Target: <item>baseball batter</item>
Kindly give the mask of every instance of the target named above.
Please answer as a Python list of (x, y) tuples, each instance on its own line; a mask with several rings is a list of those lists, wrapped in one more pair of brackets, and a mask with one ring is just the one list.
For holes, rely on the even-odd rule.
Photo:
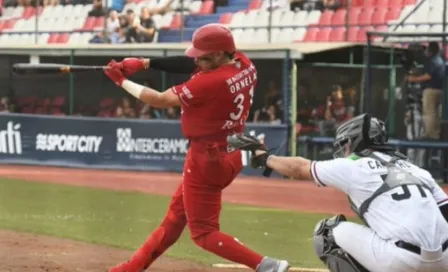
[(238, 134), (229, 137), (228, 142), (235, 148), (252, 151), (257, 155), (253, 157), (252, 165), (260, 167), (269, 167), (281, 174), (305, 180), (315, 180), (318, 186), (332, 186), (347, 194), (352, 208), (365, 222), (366, 226), (346, 221), (342, 214), (319, 222), (314, 231), (314, 242), (316, 253), (332, 272), (407, 272), (426, 271), (437, 272), (448, 271), (448, 196), (437, 184), (429, 172), (410, 163), (405, 156), (399, 153), (387, 144), (387, 135), (383, 121), (365, 114), (353, 118), (340, 126), (337, 130), (334, 144), (338, 149), (333, 160), (323, 161), (312, 161), (299, 157), (285, 157), (270, 155), (257, 139), (250, 136)]
[[(249, 249), (233, 237), (220, 231), (219, 217), (220, 215), (222, 190), (229, 185), (242, 169), (242, 157), (240, 151), (230, 147), (227, 143), (227, 135), (243, 132), (252, 102), (257, 79), (257, 69), (246, 56), (236, 50), (232, 33), (228, 28), (218, 24), (210, 24), (195, 30), (192, 46), (186, 50), (187, 57), (178, 57), (151, 59), (128, 58), (119, 63), (111, 61), (105, 73), (112, 81), (137, 98), (153, 107), (162, 108), (173, 106), (181, 106), (182, 111), (181, 120), (183, 134), (190, 142), (183, 173), (183, 179), (173, 197), (166, 216), (160, 225), (134, 254), (129, 261), (110, 269), (109, 272), (141, 272), (147, 268), (172, 245), (177, 241), (187, 225), (193, 241), (202, 248), (228, 260), (245, 265), (259, 272), (283, 272), (289, 270), (288, 262), (263, 256)], [(190, 80), (161, 92), (137, 84), (124, 77), (149, 67), (169, 72), (194, 73)]]

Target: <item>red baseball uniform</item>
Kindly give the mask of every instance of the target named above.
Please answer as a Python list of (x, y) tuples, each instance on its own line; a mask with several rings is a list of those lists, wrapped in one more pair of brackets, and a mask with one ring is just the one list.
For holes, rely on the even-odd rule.
[(235, 56), (235, 63), (225, 65), (210, 71), (200, 71), (193, 75), (187, 82), (173, 87), (172, 91), (178, 96), (182, 104), (181, 124), (184, 136), (190, 140), (190, 147), (187, 155), (183, 173), (183, 179), (172, 199), (166, 216), (162, 223), (133, 257), (130, 263), (136, 267), (147, 267), (175, 242), (180, 237), (186, 224), (193, 240), (197, 245), (228, 260), (246, 265), (254, 270), (261, 262), (263, 257), (249, 249), (239, 242), (235, 238), (220, 231), (219, 219), (221, 208), (221, 202), (222, 190), (229, 185), (242, 169), (241, 151), (228, 148), (226, 139), (229, 134), (243, 132), (252, 102), (255, 86), (257, 82), (257, 73), (253, 64), (244, 54), (237, 52)]

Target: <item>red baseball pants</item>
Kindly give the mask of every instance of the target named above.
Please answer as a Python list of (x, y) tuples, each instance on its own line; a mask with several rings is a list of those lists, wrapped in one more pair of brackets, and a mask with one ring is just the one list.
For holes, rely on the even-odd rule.
[(136, 270), (146, 268), (176, 242), (187, 224), (192, 239), (200, 247), (215, 254), (233, 262), (243, 264), (255, 270), (262, 261), (263, 257), (244, 246), (233, 237), (220, 231), (219, 217), (221, 210), (221, 204), (222, 190), (229, 185), (242, 169), (241, 155), (240, 151), (228, 152), (217, 146), (206, 146), (202, 144), (192, 143), (184, 166), (183, 179), (172, 199), (166, 216), (161, 224), (148, 238), (144, 244), (134, 255), (130, 262)]

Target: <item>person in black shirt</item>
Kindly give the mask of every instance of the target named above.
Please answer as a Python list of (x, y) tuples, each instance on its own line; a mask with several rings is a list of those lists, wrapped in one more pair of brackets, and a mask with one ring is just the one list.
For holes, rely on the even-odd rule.
[(156, 26), (154, 21), (151, 17), (151, 13), (149, 9), (150, 8), (144, 7), (141, 9), (140, 24), (137, 28), (137, 32), (139, 35), (139, 41), (142, 43), (149, 43), (153, 41), (154, 36), (156, 32)]
[(89, 11), (88, 16), (91, 17), (101, 17), (106, 15), (106, 13), (102, 3), (102, 0), (94, 0), (93, 3), (93, 7), (91, 11)]
[(445, 74), (445, 69), (443, 60), (439, 52), (439, 44), (436, 42), (430, 42), (428, 50), (428, 60), (424, 66), (424, 74), (419, 76), (408, 76), (408, 83), (421, 83), (425, 85), (423, 93), (423, 118), (425, 129), (424, 138), (429, 139), (434, 139), (436, 140), (440, 138), (440, 117), (438, 113), (438, 108), (442, 99), (443, 82)]

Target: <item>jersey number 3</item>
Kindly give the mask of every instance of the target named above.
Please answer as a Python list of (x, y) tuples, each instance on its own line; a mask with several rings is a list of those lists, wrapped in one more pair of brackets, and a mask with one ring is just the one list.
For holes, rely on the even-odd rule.
[[(408, 185), (402, 185), (401, 188), (403, 189), (403, 193), (395, 193), (391, 195), (394, 200), (396, 201), (400, 201), (405, 200), (411, 198), (411, 193), (408, 187)], [(426, 193), (422, 187), (417, 185), (417, 187), (420, 193), (423, 198), (427, 197)]]
[[(243, 93), (241, 93), (237, 95), (233, 101), (233, 102), (236, 106), (237, 111), (235, 112), (230, 113), (230, 119), (234, 121), (238, 121), (241, 117), (244, 111), (244, 105), (245, 97)], [(252, 105), (253, 101), (254, 91), (254, 87), (252, 86), (249, 93), (250, 95), (250, 105)]]

